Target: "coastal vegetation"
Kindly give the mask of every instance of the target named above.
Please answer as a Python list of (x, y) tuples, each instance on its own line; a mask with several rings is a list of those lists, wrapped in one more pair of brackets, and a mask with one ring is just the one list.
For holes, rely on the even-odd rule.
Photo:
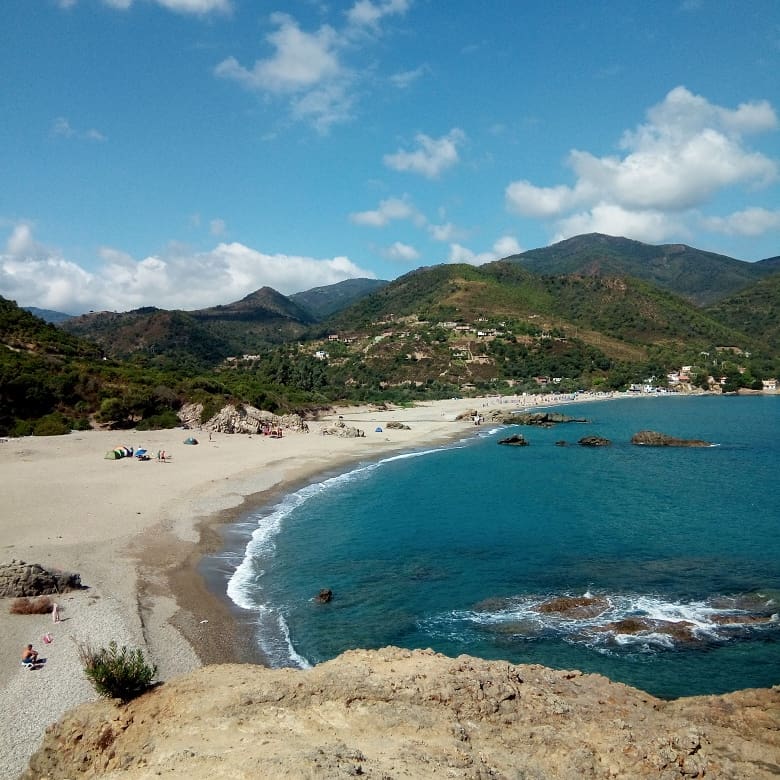
[(228, 403), (244, 403), (278, 413), (307, 411), (339, 402), (403, 402), (480, 394), (532, 393), (688, 387), (734, 392), (742, 388), (758, 389), (780, 373), (780, 274), (773, 260), (749, 263), (677, 245), (654, 247), (634, 241), (592, 234), (481, 266), (449, 264), (417, 269), (393, 281), (353, 280), (288, 297), (264, 287), (237, 302), (190, 312), (144, 308), (122, 313), (96, 312), (66, 319), (54, 325), (0, 297), (0, 435), (51, 435), (94, 426), (160, 428), (178, 425), (177, 411), (187, 402), (202, 403), (204, 421)]
[(117, 643), (112, 641), (107, 648), (94, 649), (87, 643), (78, 644), (78, 652), (85, 674), (99, 695), (108, 698), (117, 699), (127, 703), (152, 687), (157, 671), (157, 667), (146, 662), (142, 649), (131, 650), (125, 646), (118, 647)]

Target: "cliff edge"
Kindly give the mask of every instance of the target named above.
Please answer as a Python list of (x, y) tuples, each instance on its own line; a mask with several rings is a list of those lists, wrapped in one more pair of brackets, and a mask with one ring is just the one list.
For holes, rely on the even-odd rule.
[(352, 776), (375, 778), (527, 778), (536, 780), (582, 778), (776, 778), (780, 773), (780, 686), (713, 696), (664, 701), (601, 676), (461, 656), (453, 659), (428, 651), (387, 648), (375, 651), (355, 650), (306, 671), (231, 664), (208, 666), (164, 684), (126, 705), (104, 700), (79, 706), (48, 729), (41, 748), (33, 755), (23, 780), (50, 778), (147, 778), (160, 775), (175, 778), (329, 778)]

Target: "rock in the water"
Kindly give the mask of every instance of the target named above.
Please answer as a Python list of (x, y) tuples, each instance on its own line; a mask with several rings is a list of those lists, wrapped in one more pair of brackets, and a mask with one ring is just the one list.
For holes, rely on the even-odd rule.
[(51, 595), (82, 588), (80, 574), (55, 571), (48, 571), (39, 564), (28, 564), (23, 561), (14, 560), (10, 563), (0, 565), (0, 597), (30, 597), (42, 595)]
[(319, 592), (315, 599), (318, 603), (327, 603), (331, 601), (333, 597), (332, 589), (327, 588), (322, 588)]
[(544, 614), (559, 614), (570, 619), (586, 619), (596, 617), (608, 609), (609, 603), (606, 598), (602, 597), (585, 596), (577, 597), (564, 596), (554, 598), (544, 602), (537, 607), (537, 611)]
[(611, 445), (611, 441), (603, 437), (592, 435), (590, 436), (585, 436), (578, 440), (578, 444), (589, 447), (598, 447)]
[(713, 445), (707, 441), (692, 439), (680, 439), (666, 434), (653, 431), (645, 430), (634, 434), (631, 439), (631, 444), (646, 446), (695, 447), (709, 447)]
[(519, 434), (514, 434), (504, 439), (499, 440), (498, 444), (506, 445), (519, 446), (528, 446), (529, 442), (525, 439), (523, 435)]

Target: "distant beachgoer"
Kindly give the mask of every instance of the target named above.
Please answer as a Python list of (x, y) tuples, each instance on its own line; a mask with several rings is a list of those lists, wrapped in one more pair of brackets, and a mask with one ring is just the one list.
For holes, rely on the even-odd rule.
[(60, 620), (59, 607), (57, 603), (54, 603), (52, 607), (52, 617), (53, 623), (57, 623), (61, 622)]
[(26, 648), (23, 651), (21, 657), (23, 663), (28, 664), (33, 664), (37, 663), (38, 657), (38, 653), (33, 648), (33, 644), (28, 644)]

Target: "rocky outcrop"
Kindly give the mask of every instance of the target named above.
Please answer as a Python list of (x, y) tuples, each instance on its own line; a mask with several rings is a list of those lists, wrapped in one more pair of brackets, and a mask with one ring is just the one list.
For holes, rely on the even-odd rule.
[(283, 429), (297, 431), (306, 430), (306, 425), (300, 416), (296, 414), (284, 415), (276, 415), (270, 412), (261, 410), (249, 405), (226, 405), (202, 427), (215, 432), (231, 434), (237, 433), (252, 434), (262, 433), (264, 429)]
[(529, 442), (526, 440), (522, 434), (514, 434), (497, 442), (499, 444), (503, 445), (520, 446), (529, 446)]
[(611, 445), (611, 441), (603, 437), (593, 435), (585, 436), (578, 440), (578, 444), (589, 447), (599, 447)]
[(42, 595), (51, 595), (82, 588), (81, 579), (79, 574), (44, 569), (40, 564), (29, 564), (22, 561), (13, 560), (9, 563), (0, 565), (0, 597), (32, 597)]
[(633, 435), (631, 439), (631, 443), (636, 445), (662, 447), (660, 446), (679, 447), (709, 447), (713, 445), (707, 441), (692, 439), (684, 439), (676, 438), (666, 434), (648, 430), (644, 430)]
[(336, 422), (328, 426), (324, 427), (320, 431), (322, 435), (333, 435), (345, 438), (357, 438), (366, 436), (364, 432), (356, 427), (347, 425), (343, 420), (337, 420)]
[(400, 422), (396, 421), (390, 421), (385, 424), (385, 428), (388, 429), (407, 430), (411, 430), (410, 426)]
[(496, 410), (490, 416), (492, 422), (509, 425), (528, 425), (549, 428), (562, 423), (587, 423), (588, 420), (581, 418), (577, 418), (554, 412), (540, 412), (510, 413), (500, 410)]
[(690, 778), (774, 778), (780, 770), (780, 687), (666, 702), (600, 676), (468, 657), (448, 658), (435, 653), (387, 648), (375, 651), (354, 650), (310, 670), (270, 669), (248, 665), (210, 666), (171, 681), (125, 705), (105, 700), (80, 706), (49, 728), (22, 778), (112, 778), (130, 780), (160, 776), (191, 778), (328, 778), (356, 776), (371, 778), (536, 778), (546, 780), (621, 778), (667, 780)]

